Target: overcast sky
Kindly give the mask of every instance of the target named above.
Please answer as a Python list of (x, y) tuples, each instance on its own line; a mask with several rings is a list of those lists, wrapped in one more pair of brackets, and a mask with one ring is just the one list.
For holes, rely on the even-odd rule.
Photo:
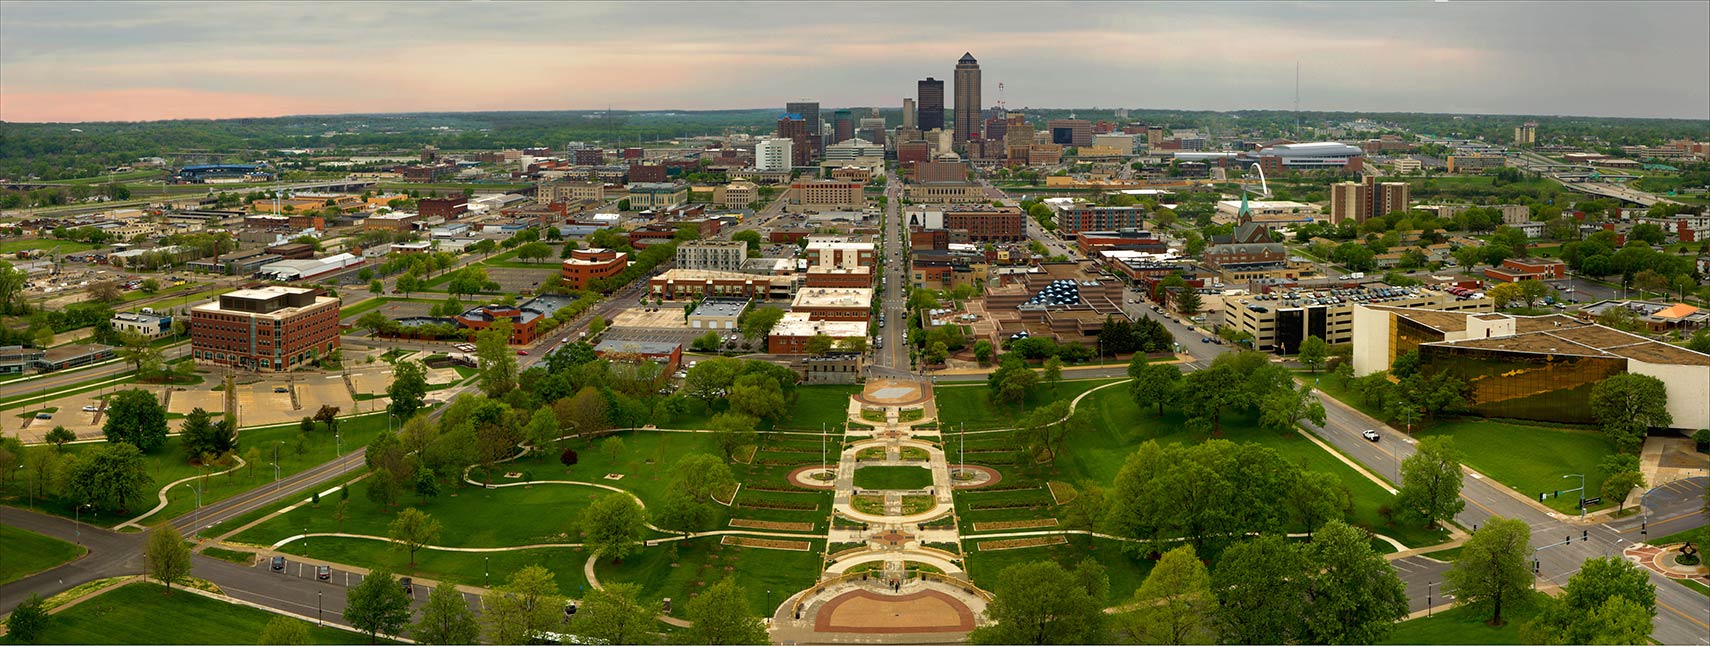
[(896, 106), (927, 75), (947, 80), (964, 50), (981, 61), (987, 105), (1002, 97), (1010, 106), (1211, 109), (1291, 109), (1297, 63), (1302, 109), (1710, 118), (1710, 2), (1139, 3), (793, 2), (774, 3), (314, 2), (0, 2), (0, 121), (142, 120), (368, 112), (507, 110), (763, 108), (806, 97), (830, 106)]

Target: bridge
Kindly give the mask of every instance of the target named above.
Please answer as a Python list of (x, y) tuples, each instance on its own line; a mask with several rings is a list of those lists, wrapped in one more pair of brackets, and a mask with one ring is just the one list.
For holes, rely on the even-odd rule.
[(1618, 185), (1589, 182), (1572, 182), (1564, 181), (1563, 186), (1571, 190), (1598, 196), (1617, 199), (1649, 207), (1661, 203), (1679, 203), (1674, 201), (1659, 197), (1650, 193)]

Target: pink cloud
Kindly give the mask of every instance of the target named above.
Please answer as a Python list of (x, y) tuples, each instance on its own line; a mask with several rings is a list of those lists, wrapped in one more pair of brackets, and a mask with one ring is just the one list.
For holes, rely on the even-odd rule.
[(246, 117), (260, 117), (337, 112), (342, 110), (330, 102), (308, 98), (176, 88), (127, 88), (109, 90), (26, 92), (0, 92), (0, 120), (23, 122), (141, 121), (171, 119), (208, 119)]

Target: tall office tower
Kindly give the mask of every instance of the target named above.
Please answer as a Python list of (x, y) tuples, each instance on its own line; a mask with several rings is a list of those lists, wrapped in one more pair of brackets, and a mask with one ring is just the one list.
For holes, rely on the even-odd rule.
[(1516, 126), (1514, 130), (1514, 144), (1524, 146), (1535, 145), (1538, 124), (1534, 122), (1527, 122), (1519, 126)]
[(954, 139), (957, 145), (967, 141), (969, 137), (981, 130), (981, 71), (977, 62), (969, 53), (965, 53), (956, 66), (953, 77), (954, 85)]
[(916, 107), (915, 100), (911, 98), (904, 98), (902, 105), (902, 127), (912, 128), (916, 126)]
[(840, 109), (833, 112), (833, 143), (841, 143), (854, 137), (855, 124), (851, 111), (847, 109)]
[(918, 90), (917, 127), (923, 132), (944, 128), (944, 82), (929, 77), (918, 82)]
[(777, 137), (792, 140), (791, 162), (793, 166), (811, 166), (813, 140), (809, 136), (807, 122), (798, 114), (784, 114), (777, 122)]
[[(821, 130), (820, 104), (816, 101), (799, 101), (795, 102), (787, 102), (785, 114), (799, 114), (806, 123), (807, 133), (811, 136), (820, 134)], [(816, 158), (823, 154), (823, 150), (816, 145), (812, 156)]]

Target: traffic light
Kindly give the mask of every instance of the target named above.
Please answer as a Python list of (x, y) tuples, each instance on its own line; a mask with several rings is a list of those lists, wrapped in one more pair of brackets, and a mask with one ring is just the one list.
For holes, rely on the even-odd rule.
[(1642, 519), (1641, 524), (1641, 535), (1648, 535), (1648, 530), (1646, 526), (1646, 521)]
[(1582, 530), (1582, 542), (1585, 542), (1589, 540), (1589, 534), (1588, 530)]
[(1571, 535), (1570, 535), (1564, 538), (1564, 545), (1569, 544), (1571, 544)]
[(1540, 492), (1539, 497), (1538, 495), (1539, 501), (1540, 503), (1544, 502), (1546, 498), (1547, 494), (1544, 492)]

